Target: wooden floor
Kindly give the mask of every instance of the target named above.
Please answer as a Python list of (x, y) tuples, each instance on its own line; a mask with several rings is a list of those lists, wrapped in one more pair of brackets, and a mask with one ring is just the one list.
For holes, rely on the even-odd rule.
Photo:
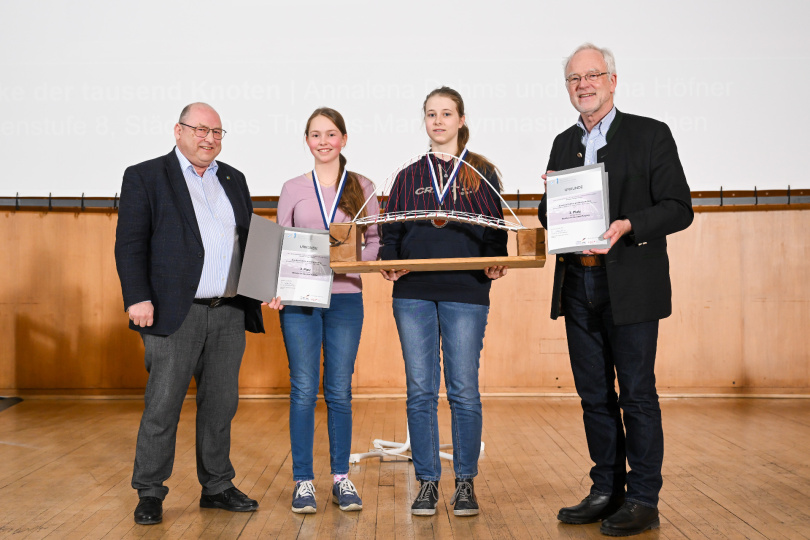
[[(410, 463), (370, 460), (352, 466), (350, 474), (364, 501), (364, 511), (344, 514), (331, 501), (325, 410), (320, 402), (317, 408), (315, 462), (318, 513), (304, 517), (290, 512), (292, 481), (286, 402), (282, 400), (242, 400), (233, 428), (232, 458), (238, 487), (261, 502), (259, 512), (244, 514), (198, 508), (200, 491), (194, 467), (194, 401), (186, 401), (179, 429), (176, 460), (162, 525), (136, 526), (131, 516), (138, 499), (130, 484), (135, 439), (143, 403), (133, 400), (27, 400), (0, 413), (0, 538), (588, 538), (602, 538), (597, 525), (572, 526), (559, 523), (555, 517), (559, 507), (577, 502), (589, 490), (588, 461), (578, 400), (570, 398), (490, 398), (484, 400), (484, 438), (486, 450), (475, 485), (482, 511), (478, 517), (454, 518), (449, 501), (453, 491), (451, 464), (446, 461), (438, 512), (434, 517), (412, 517), (408, 511), (417, 487)], [(666, 454), (660, 506), (661, 528), (636, 538), (762, 538), (785, 539), (810, 538), (810, 399), (709, 399), (663, 399)], [(372, 439), (405, 440), (405, 407), (403, 399), (359, 399), (354, 402), (353, 452), (367, 451)], [(440, 417), (443, 438), (449, 442), (449, 414), (446, 402), (441, 402)]]

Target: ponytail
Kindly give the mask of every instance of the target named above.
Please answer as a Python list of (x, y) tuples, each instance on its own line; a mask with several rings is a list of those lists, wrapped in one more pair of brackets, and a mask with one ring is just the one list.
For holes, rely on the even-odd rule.
[[(352, 219), (366, 217), (368, 211), (364, 206), (366, 198), (357, 174), (353, 172), (349, 171), (346, 176), (346, 180), (338, 207)], [(337, 178), (341, 178), (346, 167), (347, 160), (342, 153), (339, 155), (340, 167)], [(361, 232), (365, 231), (366, 227), (362, 227)], [(362, 211), (358, 212), (362, 206)]]

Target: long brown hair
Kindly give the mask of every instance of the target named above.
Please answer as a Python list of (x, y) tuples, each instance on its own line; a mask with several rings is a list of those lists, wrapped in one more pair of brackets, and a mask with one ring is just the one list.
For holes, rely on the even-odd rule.
[[(486, 176), (491, 172), (494, 172), (498, 182), (498, 188), (502, 187), (501, 184), (500, 171), (486, 158), (482, 155), (468, 151), (465, 160), (468, 164)], [(431, 97), (438, 96), (446, 97), (450, 99), (455, 103), (459, 117), (465, 116), (463, 99), (458, 91), (446, 86), (434, 89), (427, 95), (423, 104), (423, 115), (425, 115), (427, 102)], [(480, 186), (480, 177), (473, 171), (467, 167), (463, 167), (459, 172), (459, 178), (464, 186), (476, 192)], [(466, 146), (470, 136), (469, 128), (466, 123), (458, 130), (458, 147), (455, 154), (458, 158), (462, 149)]]
[[(365, 207), (358, 216), (358, 212), (365, 202), (366, 198), (356, 173), (348, 171), (346, 180), (338, 207), (345, 213), (352, 218), (362, 218), (367, 215), (367, 211)], [(311, 115), (307, 121), (305, 131), (305, 137), (308, 137), (310, 125), (313, 119), (319, 116), (323, 116), (333, 122), (343, 136), (347, 134), (346, 126), (343, 116), (337, 111), (327, 107), (323, 107), (315, 110)], [(339, 156), (340, 169), (339, 167), (338, 180), (342, 177), (347, 161), (342, 152)]]

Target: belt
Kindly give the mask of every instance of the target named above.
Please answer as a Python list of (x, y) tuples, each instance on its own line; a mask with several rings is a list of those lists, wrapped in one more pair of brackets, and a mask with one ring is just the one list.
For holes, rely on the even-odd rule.
[(604, 255), (589, 255), (568, 254), (559, 257), (560, 262), (566, 262), (575, 266), (586, 267), (605, 267)]
[(210, 308), (214, 308), (222, 306), (227, 304), (233, 301), (236, 297), (216, 297), (212, 298), (194, 298), (193, 303), (207, 306)]

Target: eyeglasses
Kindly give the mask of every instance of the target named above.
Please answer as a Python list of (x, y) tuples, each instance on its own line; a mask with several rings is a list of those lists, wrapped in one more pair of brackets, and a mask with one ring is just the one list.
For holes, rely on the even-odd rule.
[(576, 86), (580, 83), (582, 79), (586, 79), (589, 82), (593, 83), (597, 81), (600, 76), (608, 74), (608, 72), (595, 73), (591, 72), (584, 75), (579, 75), (577, 74), (571, 75), (565, 79), (568, 85), (572, 86)]
[(181, 122), (177, 122), (181, 125), (193, 129), (197, 137), (202, 138), (207, 137), (208, 133), (212, 132), (214, 139), (219, 140), (223, 138), (226, 133), (226, 131), (220, 128), (210, 128), (203, 126), (192, 126)]

